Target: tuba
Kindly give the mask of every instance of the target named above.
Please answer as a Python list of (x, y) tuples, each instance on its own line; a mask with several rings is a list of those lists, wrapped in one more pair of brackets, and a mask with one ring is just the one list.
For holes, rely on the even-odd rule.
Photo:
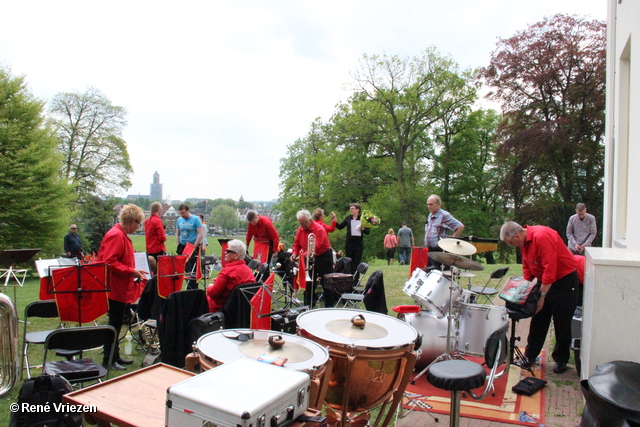
[(306, 282), (313, 282), (313, 266), (312, 266), (315, 256), (316, 237), (314, 233), (309, 233), (308, 238), (308, 242), (305, 262), (306, 272)]
[(0, 335), (0, 399), (12, 390), (16, 383), (20, 370), (18, 354), (18, 320), (17, 313), (14, 306), (9, 297), (0, 293), (0, 328), (3, 332)]

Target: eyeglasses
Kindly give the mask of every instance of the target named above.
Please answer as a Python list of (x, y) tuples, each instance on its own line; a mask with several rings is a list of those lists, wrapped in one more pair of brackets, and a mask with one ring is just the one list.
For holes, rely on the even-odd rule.
[(229, 254), (236, 254), (236, 252), (228, 249), (224, 251), (226, 252), (224, 253)]
[(141, 225), (141, 221), (140, 223), (139, 221), (134, 219), (134, 222), (138, 224), (139, 225)]
[(77, 230), (79, 228), (75, 227), (73, 227), (69, 229), (73, 230)]
[(230, 336), (225, 334), (221, 334), (226, 338), (240, 341), (241, 342), (245, 342), (254, 338), (254, 336), (253, 332), (250, 333), (238, 333), (238, 334), (234, 336)]

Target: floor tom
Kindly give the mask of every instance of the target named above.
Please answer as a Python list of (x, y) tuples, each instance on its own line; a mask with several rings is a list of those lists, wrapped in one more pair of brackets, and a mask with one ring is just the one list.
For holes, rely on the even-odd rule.
[(490, 335), (508, 320), (507, 308), (503, 306), (472, 304), (462, 304), (459, 321), (459, 333), (456, 348), (459, 352), (467, 355), (478, 356), (484, 356), (486, 341)]

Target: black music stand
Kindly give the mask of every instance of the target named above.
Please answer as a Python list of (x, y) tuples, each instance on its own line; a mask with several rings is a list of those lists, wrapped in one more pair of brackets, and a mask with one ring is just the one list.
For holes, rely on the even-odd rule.
[(514, 354), (521, 361), (517, 366), (531, 373), (534, 378), (536, 376), (533, 370), (532, 362), (526, 358), (516, 343), (521, 338), (516, 336), (516, 325), (519, 320), (531, 317), (530, 315), (525, 315), (517, 311), (507, 309), (508, 315), (511, 320), (510, 348), (509, 355), (509, 363), (513, 365), (514, 359)]
[(14, 305), (17, 306), (17, 298), (16, 287), (23, 287), (28, 269), (16, 269), (13, 267), (17, 264), (23, 264), (28, 262), (42, 249), (38, 248), (32, 249), (7, 249), (0, 252), (0, 266), (9, 266), (9, 269), (0, 269), (0, 280), (5, 277), (4, 285), (5, 289), (9, 286), (14, 288)]
[[(51, 284), (51, 288), (48, 289), (48, 293), (55, 294), (76, 294), (77, 302), (77, 319), (78, 327), (82, 327), (82, 304), (85, 294), (105, 293), (110, 291), (109, 284), (109, 265), (102, 263), (93, 263), (91, 264), (74, 266), (63, 268), (58, 268), (50, 272), (52, 279)], [(91, 270), (99, 269), (103, 272), (102, 278), (95, 272)], [(61, 320), (64, 315), (60, 311)], [(86, 284), (83, 284), (83, 278)]]

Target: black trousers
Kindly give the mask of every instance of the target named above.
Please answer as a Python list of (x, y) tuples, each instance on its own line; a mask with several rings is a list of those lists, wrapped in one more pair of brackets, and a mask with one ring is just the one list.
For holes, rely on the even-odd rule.
[[(118, 341), (123, 323), (127, 305), (126, 303), (109, 299), (108, 320), (108, 324), (116, 329), (116, 345), (114, 350), (113, 361), (116, 362), (120, 357)], [(112, 345), (110, 341), (104, 344), (104, 349), (103, 364), (107, 365)]]
[(361, 262), (364, 250), (362, 240), (357, 241), (353, 241), (347, 240), (345, 246), (345, 256), (351, 258), (352, 260), (354, 271)]
[[(312, 308), (316, 304), (315, 297), (315, 288), (318, 283), (324, 287), (323, 278), (325, 274), (333, 273), (333, 254), (331, 248), (320, 255), (316, 255), (314, 262), (314, 275), (312, 284), (307, 284), (307, 287), (304, 292), (304, 304)], [(336, 301), (335, 296), (328, 296), (325, 291), (325, 307), (333, 307)]]
[(578, 275), (575, 271), (553, 283), (546, 296), (543, 307), (531, 320), (527, 345), (525, 355), (530, 360), (535, 359), (542, 350), (551, 321), (553, 319), (556, 339), (556, 343), (552, 353), (553, 361), (567, 363), (570, 357), (571, 337), (571, 324), (576, 304), (575, 290), (578, 285)]

